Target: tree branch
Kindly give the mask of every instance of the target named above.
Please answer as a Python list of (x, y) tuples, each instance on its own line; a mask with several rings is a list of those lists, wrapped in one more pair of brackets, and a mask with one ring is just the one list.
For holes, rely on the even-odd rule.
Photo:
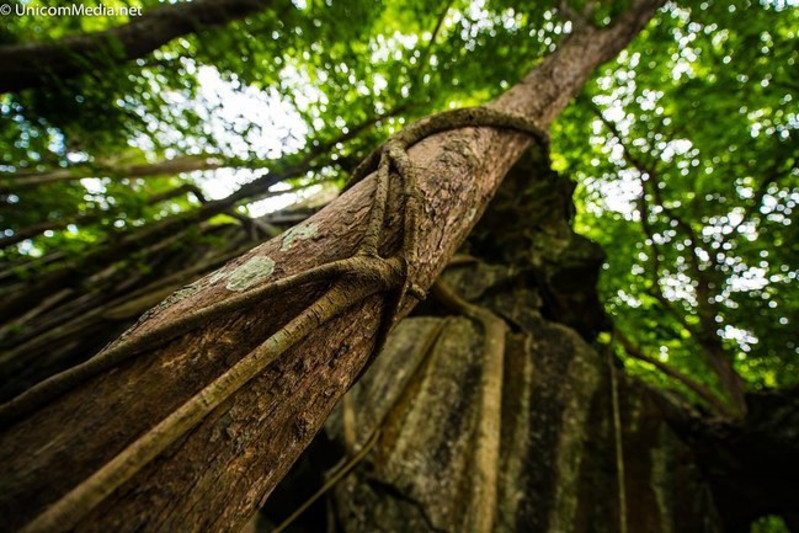
[[(97, 210), (76, 216), (37, 224), (15, 230), (14, 235), (0, 237), (0, 248), (4, 248), (18, 243), (24, 240), (38, 236), (47, 231), (61, 230), (71, 225), (84, 225), (96, 223), (104, 217), (116, 218), (120, 212), (96, 209)], [(144, 205), (151, 206), (189, 193), (194, 194), (201, 203), (206, 203), (204, 196), (198, 187), (192, 184), (184, 184), (167, 191), (152, 196), (146, 199)]]
[(702, 399), (719, 414), (728, 418), (736, 418), (737, 415), (706, 386), (697, 382), (687, 375), (655, 358), (649, 356), (645, 354), (626, 337), (617, 327), (614, 331), (614, 335), (619, 341), (627, 354), (634, 358), (642, 361), (653, 366), (665, 374), (680, 382)]
[(272, 0), (196, 0), (158, 7), (150, 10), (139, 17), (134, 17), (126, 24), (103, 31), (66, 37), (57, 41), (0, 46), (0, 72), (4, 73), (0, 80), (0, 93), (44, 85), (51, 78), (66, 79), (145, 56), (175, 38), (209, 28), (218, 27), (267, 9), (272, 5)]
[[(655, 246), (654, 233), (648, 222), (649, 210), (646, 198), (648, 181), (652, 188), (652, 197), (669, 219), (674, 222), (689, 242), (688, 251), (688, 262), (696, 284), (697, 314), (699, 318), (699, 328), (688, 327), (687, 322), (682, 321), (702, 350), (706, 361), (719, 380), (724, 390), (733, 402), (739, 415), (744, 416), (746, 409), (743, 380), (734, 369), (732, 359), (725, 349), (716, 329), (716, 317), (718, 313), (718, 307), (714, 299), (718, 293), (713, 291), (711, 274), (703, 268), (696, 249), (700, 246), (701, 241), (691, 225), (671, 209), (664, 205), (664, 201), (659, 188), (657, 169), (653, 166), (645, 166), (641, 160), (628, 149), (616, 125), (605, 117), (599, 109), (591, 103), (590, 107), (616, 138), (623, 149), (625, 160), (637, 170), (642, 190), (639, 202), (639, 212), (644, 232), (652, 243), (653, 252), (658, 256), (660, 250)], [(659, 259), (655, 262), (656, 269), (655, 296), (664, 305), (667, 300), (660, 291), (658, 271)], [(718, 268), (715, 255), (705, 250), (711, 260), (711, 265)], [(650, 180), (644, 180), (644, 175), (648, 176)]]
[(87, 178), (108, 177), (116, 179), (131, 178), (142, 178), (162, 176), (171, 176), (195, 171), (212, 170), (223, 168), (261, 168), (275, 161), (263, 162), (259, 165), (248, 164), (242, 161), (236, 161), (220, 156), (207, 155), (203, 156), (182, 156), (155, 163), (117, 166), (82, 164), (69, 167), (42, 171), (25, 171), (13, 173), (0, 173), (0, 190), (16, 191), (59, 182), (75, 181)]
[(768, 191), (770, 185), (777, 182), (784, 175), (788, 175), (799, 166), (799, 162), (794, 161), (790, 167), (782, 173), (779, 169), (778, 164), (767, 173), (765, 177), (756, 190), (753, 200), (745, 209), (744, 213), (740, 221), (733, 226), (731, 231), (727, 235), (722, 237), (721, 242), (722, 245), (730, 241), (742, 225), (750, 220), (754, 214), (762, 205), (763, 200)]

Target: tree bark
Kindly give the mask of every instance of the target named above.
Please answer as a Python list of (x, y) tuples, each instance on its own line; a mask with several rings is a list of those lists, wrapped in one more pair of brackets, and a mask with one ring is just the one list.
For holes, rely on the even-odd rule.
[(142, 263), (120, 265), (90, 279), (86, 286), (66, 287), (24, 315), (0, 328), (0, 401), (4, 402), (50, 376), (82, 362), (117, 337), (135, 322), (138, 316), (177, 290), (239, 255), (265, 239), (233, 224), (210, 226), (200, 235), (181, 234), (167, 246), (146, 255)]
[[(392, 294), (377, 285), (360, 299), (344, 292), (345, 307), (323, 310), (332, 318), (318, 321), (314, 333), (305, 337), (239, 389), (110, 494), (91, 505), (86, 516), (71, 516), (57, 526), (82, 531), (131, 531), (143, 528), (153, 531), (232, 531), (239, 530), (280, 480), (323, 423), (336, 402), (366, 366), (380, 336), (384, 315), (393, 316)], [(180, 336), (142, 353), (65, 394), (13, 424), (0, 437), (0, 456), (9, 473), (3, 478), (0, 505), (10, 530), (30, 522), (56, 501), (116, 457), (127, 446), (181, 406), (238, 361), (262, 352), (262, 343), (305, 310), (331, 287), (340, 294), (341, 285), (328, 279), (311, 280), (286, 294), (274, 295), (207, 320), (197, 332)], [(457, 129), (428, 137), (409, 150), (423, 200), (417, 230), (412, 284), (428, 289), (486, 207), (507, 170), (531, 142), (526, 135), (502, 129), (477, 127)], [(300, 226), (260, 246), (154, 308), (120, 342), (131, 342), (191, 311), (233, 299), (244, 288), (253, 293), (259, 286), (334, 260), (351, 257), (363, 239), (375, 185), (371, 176)], [(613, 57), (640, 31), (661, 3), (656, 0), (642, 0), (608, 29), (582, 28), (518, 84), (489, 105), (497, 109), (524, 115), (546, 128), (599, 64)], [(399, 250), (402, 198), (393, 179), (380, 247), (385, 257)], [(416, 303), (409, 293), (397, 305), (401, 317)]]
[(99, 32), (66, 37), (57, 42), (7, 45), (0, 47), (0, 69), (4, 74), (0, 82), (0, 93), (20, 90), (41, 85), (49, 78), (65, 79), (96, 70), (103, 70), (104, 66), (118, 64), (143, 57), (175, 38), (207, 28), (218, 27), (261, 11), (273, 5), (271, 0), (200, 0), (155, 8), (121, 26)]

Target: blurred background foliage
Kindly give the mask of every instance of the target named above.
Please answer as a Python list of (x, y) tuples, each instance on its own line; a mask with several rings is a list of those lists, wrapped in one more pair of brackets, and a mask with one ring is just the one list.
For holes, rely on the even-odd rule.
[[(782, 3), (702, 2), (671, 7), (647, 33), (595, 78), (578, 105), (572, 106), (558, 123), (555, 136), (560, 168), (578, 181), (579, 229), (602, 244), (609, 256), (600, 288), (618, 327), (633, 336), (643, 351), (713, 385), (700, 357), (697, 337), (706, 333), (700, 318), (705, 312), (735, 360), (735, 368), (754, 388), (787, 386), (797, 383), (799, 356), (797, 281), (799, 183), (797, 129), (799, 125), (797, 94), (799, 9)], [(702, 306), (702, 284), (710, 302)]]
[[(341, 187), (357, 161), (404, 124), (441, 109), (481, 104), (511, 86), (571, 30), (552, 2), (501, 0), (400, 1), (276, 0), (259, 13), (218, 28), (202, 30), (174, 39), (148, 56), (128, 62), (98, 61), (90, 73), (68, 79), (51, 79), (39, 87), (0, 95), (0, 176), (3, 283), (15, 291), (25, 281), (77, 261), (85, 278), (93, 271), (81, 260), (154, 225), (199, 213), (210, 224), (228, 224), (235, 216), (268, 218), (315, 195)], [(617, 60), (603, 67), (552, 128), (554, 169), (577, 182), (577, 229), (602, 245), (608, 257), (600, 287), (610, 315), (630, 346), (710, 387), (718, 386), (700, 353), (703, 336), (719, 335), (737, 370), (752, 388), (788, 386), (799, 381), (797, 325), (799, 320), (797, 206), (799, 196), (797, 92), (799, 9), (788, 1), (705, 1), (669, 3), (658, 18)], [(126, 23), (121, 17), (11, 17), (0, 26), (0, 46), (61, 39)], [(692, 392), (614, 342), (613, 346), (632, 371), (662, 386)], [(621, 7), (595, 9), (594, 23), (606, 25)], [(157, 6), (149, 2), (102, 2), (107, 6)], [(210, 242), (215, 237), (200, 232), (195, 237)], [(30, 180), (45, 177), (51, 182), (35, 185)], [(132, 263), (146, 269), (146, 256)]]

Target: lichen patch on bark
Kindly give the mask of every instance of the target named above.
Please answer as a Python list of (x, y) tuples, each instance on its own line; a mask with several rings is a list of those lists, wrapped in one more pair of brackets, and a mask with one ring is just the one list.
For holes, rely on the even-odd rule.
[(309, 223), (307, 224), (300, 224), (287, 231), (283, 237), (281, 251), (288, 251), (296, 241), (312, 238), (318, 234), (318, 227), (316, 223)]
[(271, 258), (263, 256), (254, 256), (231, 272), (225, 276), (227, 280), (226, 289), (233, 291), (243, 291), (266, 280), (274, 271), (275, 262)]

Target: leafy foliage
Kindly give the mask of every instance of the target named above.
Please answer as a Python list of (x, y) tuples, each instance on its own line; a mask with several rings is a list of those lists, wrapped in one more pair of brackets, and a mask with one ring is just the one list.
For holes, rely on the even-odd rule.
[(555, 145), (563, 158), (559, 164), (580, 182), (580, 196), (585, 205), (578, 224), (603, 245), (609, 256), (602, 288), (619, 328), (631, 335), (644, 351), (708, 383), (715, 382), (702, 357), (701, 337), (719, 336), (737, 371), (754, 387), (786, 386), (797, 382), (799, 346), (795, 327), (799, 319), (796, 204), (799, 200), (797, 126), (797, 87), (791, 79), (799, 57), (796, 44), (799, 10), (780, 4), (745, 2), (705, 2), (699, 5), (673, 6), (587, 88), (585, 97), (559, 121)]

